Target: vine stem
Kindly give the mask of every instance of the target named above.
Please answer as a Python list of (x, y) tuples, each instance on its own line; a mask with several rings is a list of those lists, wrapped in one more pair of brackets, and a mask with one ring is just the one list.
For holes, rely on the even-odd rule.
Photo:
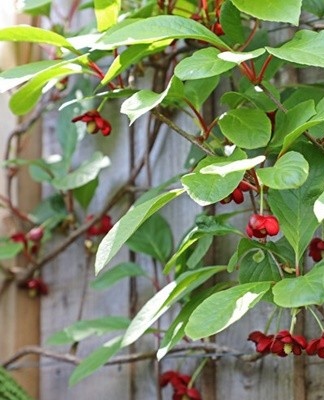
[(202, 360), (200, 364), (197, 368), (192, 375), (192, 376), (188, 384), (188, 388), (192, 388), (193, 385), (195, 381), (198, 377), (202, 371), (208, 361), (207, 357), (206, 359)]
[(319, 318), (316, 314), (314, 310), (311, 307), (307, 307), (307, 308), (311, 313), (315, 319), (321, 330), (321, 332), (324, 332), (324, 328), (322, 323)]

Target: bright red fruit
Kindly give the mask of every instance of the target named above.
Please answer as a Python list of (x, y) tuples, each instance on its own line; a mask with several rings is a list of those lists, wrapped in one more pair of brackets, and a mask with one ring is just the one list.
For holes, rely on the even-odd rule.
[(248, 184), (246, 182), (242, 181), (241, 181), (237, 188), (228, 196), (219, 202), (222, 204), (226, 204), (232, 201), (232, 200), (237, 204), (241, 204), (244, 200), (244, 196), (243, 192), (251, 190)]
[(26, 288), (28, 288), (31, 292), (32, 294), (37, 295), (47, 295), (48, 293), (48, 287), (46, 283), (40, 278), (30, 278), (26, 283)]
[(201, 396), (199, 392), (196, 388), (188, 386), (191, 379), (190, 375), (185, 375), (178, 372), (178, 371), (171, 370), (161, 374), (159, 382), (161, 387), (163, 387), (170, 383), (174, 389), (172, 400), (202, 400)]
[(92, 134), (96, 134), (100, 130), (103, 136), (108, 136), (111, 132), (112, 128), (110, 123), (109, 122), (103, 118), (97, 110), (91, 110), (87, 112), (72, 119), (73, 123), (81, 121), (82, 122), (86, 123), (87, 127), (87, 131)]
[(264, 238), (268, 235), (273, 236), (277, 235), (279, 232), (279, 223), (276, 217), (270, 215), (266, 216), (258, 214), (253, 214), (250, 218), (247, 226), (246, 231), (249, 237)]
[(318, 262), (323, 258), (324, 254), (324, 240), (322, 240), (319, 238), (313, 238), (310, 243), (309, 248), (309, 256), (311, 256), (315, 262)]
[[(89, 228), (88, 227), (87, 234), (89, 236), (97, 236), (107, 234), (113, 226), (112, 220), (110, 216), (108, 215), (104, 215), (99, 221), (94, 224)], [(95, 217), (92, 215), (88, 215), (86, 219), (86, 221), (90, 221)]]

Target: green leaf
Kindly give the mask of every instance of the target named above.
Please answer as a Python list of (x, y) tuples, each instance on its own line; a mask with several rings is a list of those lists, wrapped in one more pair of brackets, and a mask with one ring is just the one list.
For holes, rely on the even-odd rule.
[(228, 157), (222, 157), (218, 156), (208, 157), (199, 162), (193, 173), (187, 174), (182, 177), (181, 181), (185, 189), (191, 198), (198, 204), (203, 206), (215, 203), (223, 199), (231, 193), (238, 185), (244, 175), (244, 171), (235, 171), (224, 176), (212, 174), (202, 174), (200, 170), (212, 164), (218, 164), (222, 165), (224, 163), (240, 160), (246, 158), (246, 154), (240, 149), (236, 149), (232, 155)]
[(282, 115), (270, 144), (272, 148), (284, 145), (281, 151), (286, 150), (291, 143), (308, 127), (308, 122), (316, 113), (315, 104), (313, 100), (306, 100), (308, 101), (301, 102), (292, 108), (286, 113)]
[[(215, 287), (214, 288), (210, 288), (194, 295), (182, 308), (177, 316), (168, 328), (161, 342), (159, 350), (157, 352), (157, 358), (159, 362), (168, 352), (171, 349), (185, 336), (185, 328), (188, 321), (189, 317), (197, 306), (207, 297), (212, 293), (215, 292)], [(223, 290), (226, 284), (222, 283), (217, 285), (216, 286), (219, 290)]]
[(73, 195), (78, 202), (85, 211), (88, 207), (90, 203), (93, 198), (99, 183), (99, 182), (98, 178), (96, 178), (82, 186), (73, 189)]
[(82, 361), (75, 369), (70, 377), (69, 381), (69, 385), (72, 386), (93, 373), (102, 366), (121, 349), (121, 337), (117, 337), (105, 343), (102, 347), (98, 348)]
[(148, 18), (130, 23), (112, 31), (107, 31), (93, 48), (103, 50), (112, 49), (124, 45), (128, 45), (146, 43), (151, 43), (166, 39), (195, 39), (204, 41), (222, 49), (229, 49), (229, 47), (219, 38), (208, 29), (194, 20), (178, 16), (163, 15)]
[(78, 321), (61, 331), (55, 333), (48, 338), (46, 342), (50, 345), (55, 345), (72, 344), (78, 342), (87, 338), (94, 335), (101, 336), (107, 333), (112, 331), (125, 330), (129, 326), (130, 320), (126, 318), (117, 316), (111, 316), (107, 317), (89, 320), (84, 320)]
[(25, 1), (21, 2), (22, 7), (18, 7), (19, 12), (34, 15), (47, 15), (48, 17), (51, 7), (52, 0), (23, 0)]
[(172, 250), (173, 242), (172, 232), (170, 226), (163, 216), (154, 213), (150, 218), (146, 220), (128, 240), (126, 243), (129, 248), (135, 252), (143, 253), (148, 255), (163, 263), (165, 263)]
[(237, 229), (233, 226), (227, 223), (226, 224), (226, 220), (232, 216), (232, 214), (221, 214), (217, 216), (212, 216), (202, 215), (198, 216), (196, 220), (196, 226), (186, 235), (179, 245), (177, 250), (167, 263), (163, 271), (164, 274), (168, 274), (173, 266), (181, 256), (183, 254), (200, 239), (206, 236), (221, 236), (233, 233), (235, 234), (242, 235), (242, 232)]
[(169, 192), (161, 194), (153, 198), (132, 207), (113, 227), (100, 243), (96, 257), (95, 268), (97, 275), (104, 267), (120, 249), (123, 245), (140, 226), (146, 220), (161, 208), (168, 203), (183, 193), (183, 190), (179, 189), (177, 190), (173, 190)]
[(256, 58), (265, 53), (265, 49), (261, 48), (252, 51), (246, 52), (225, 51), (219, 53), (217, 57), (221, 60), (227, 61), (228, 62), (232, 62), (238, 65), (245, 61), (255, 58)]
[(258, 283), (246, 283), (217, 293), (212, 295), (203, 301), (193, 312), (189, 318), (188, 324), (185, 329), (185, 333), (191, 338), (195, 340), (215, 334), (223, 330), (238, 320), (245, 315), (247, 311), (255, 306), (262, 298), (266, 292), (270, 289), (271, 282), (260, 282)]
[(309, 164), (309, 174), (305, 183), (300, 187), (296, 189), (282, 190), (278, 190), (270, 189), (268, 195), (268, 201), (272, 211), (279, 220), (281, 230), (293, 248), (299, 261), (319, 224), (313, 211), (314, 202), (323, 191), (324, 189), (323, 171), (324, 167), (324, 159), (322, 153), (313, 146), (302, 142), (300, 151), (302, 153)]
[(16, 243), (6, 242), (4, 243), (0, 243), (0, 260), (4, 260), (13, 258), (19, 254), (22, 250), (24, 246), (23, 247), (23, 243)]
[(36, 104), (43, 93), (43, 89), (50, 81), (54, 82), (59, 79), (73, 74), (79, 74), (83, 72), (82, 68), (79, 64), (70, 63), (63, 66), (54, 66), (53, 68), (49, 68), (42, 72), (37, 74), (22, 87), (18, 91), (13, 94), (10, 100), (10, 107), (13, 112), (18, 115), (23, 115), (29, 112)]
[(97, 23), (97, 28), (99, 32), (104, 31), (108, 29), (112, 26), (116, 24), (121, 6), (121, 0), (94, 0), (94, 9), (96, 17)]
[(241, 108), (239, 109), (231, 110), (222, 115), (219, 120), (219, 125), (221, 130), (225, 137), (238, 146), (247, 149), (254, 149), (266, 146), (270, 140), (271, 134), (271, 124), (270, 120), (264, 112), (258, 109)]
[(27, 81), (32, 78), (37, 74), (42, 71), (48, 68), (55, 66), (60, 63), (60, 61), (54, 60), (43, 60), (15, 67), (5, 71), (0, 74), (0, 93), (3, 93)]
[(224, 177), (228, 174), (239, 171), (244, 171), (248, 170), (265, 161), (265, 156), (259, 156), (249, 159), (240, 160), (231, 162), (227, 162), (215, 164), (211, 164), (201, 169), (200, 172), (203, 174), (215, 174)]
[(312, 270), (303, 276), (292, 278), (284, 279), (276, 284), (273, 288), (274, 301), (278, 306), (288, 308), (297, 308), (315, 304), (320, 305), (324, 302), (323, 277), (324, 269), (324, 263), (322, 262), (315, 266)]
[(64, 47), (75, 53), (77, 52), (71, 44), (62, 36), (52, 31), (26, 25), (19, 25), (0, 29), (0, 41), (26, 42), (39, 43), (47, 44), (59, 47)]
[(237, 44), (243, 44), (245, 40), (244, 31), (243, 29), (241, 16), (239, 10), (234, 6), (232, 2), (228, 1), (224, 1), (221, 8), (220, 21), (223, 30), (233, 46)]
[(117, 265), (113, 268), (109, 269), (100, 275), (94, 280), (90, 283), (90, 287), (97, 290), (107, 289), (116, 283), (125, 278), (130, 277), (142, 276), (146, 276), (145, 272), (140, 265), (132, 262), (126, 262)]
[(142, 59), (148, 55), (154, 54), (161, 51), (169, 45), (172, 41), (171, 39), (169, 40), (165, 40), (148, 44), (142, 44), (130, 46), (114, 59), (101, 83), (103, 85), (105, 85), (128, 68), (130, 65), (138, 63)]
[(192, 56), (185, 58), (181, 61), (177, 65), (174, 72), (177, 77), (182, 80), (192, 80), (206, 78), (221, 74), (235, 67), (237, 64), (233, 62), (224, 61), (217, 56), (221, 53), (217, 49), (213, 48), (206, 48), (194, 52)]
[(303, 0), (302, 8), (306, 10), (306, 11), (315, 15), (319, 17), (323, 17), (324, 15), (324, 4), (322, 0)]
[(245, 254), (240, 261), (239, 278), (240, 283), (259, 282), (269, 281), (274, 282), (279, 281), (281, 278), (278, 268), (270, 252), (265, 249), (258, 248), (255, 246)]
[(194, 269), (198, 265), (209, 249), (213, 241), (213, 236), (211, 235), (205, 235), (198, 239), (198, 240), (197, 244), (194, 250), (190, 256), (187, 261), (187, 265), (189, 269)]
[(241, 11), (252, 16), (262, 20), (278, 22), (286, 22), (298, 25), (301, 10), (302, 0), (286, 0), (283, 2), (280, 0), (267, 0), (263, 1), (247, 0), (231, 0), (234, 5)]
[(177, 301), (203, 283), (212, 276), (217, 273), (225, 270), (225, 266), (217, 266), (215, 267), (206, 267), (194, 271), (181, 274), (176, 280), (170, 283), (153, 296), (142, 308), (134, 318), (132, 321), (125, 334), (122, 343), (124, 347), (136, 341), (139, 337), (143, 335), (148, 328), (162, 315)]
[(46, 221), (50, 220), (56, 220), (58, 224), (62, 220), (66, 218), (68, 214), (64, 200), (62, 194), (56, 194), (49, 197), (40, 202), (37, 207), (33, 210), (31, 214), (34, 222), (40, 225)]
[(97, 151), (86, 161), (79, 167), (72, 172), (67, 174), (61, 178), (57, 178), (53, 179), (51, 183), (56, 189), (65, 191), (81, 187), (96, 179), (101, 169), (108, 167), (110, 165), (110, 161), (108, 157)]
[(303, 155), (294, 151), (292, 151), (285, 154), (277, 160), (273, 167), (263, 168), (257, 170), (257, 174), (262, 183), (267, 186), (271, 188), (280, 190), (285, 189), (292, 189), (300, 187), (306, 180), (308, 175), (309, 169), (309, 165)]
[(287, 42), (279, 48), (265, 47), (268, 52), (276, 57), (292, 63), (321, 67), (324, 67), (324, 31), (316, 32), (309, 30), (301, 30), (296, 33), (293, 39)]
[(181, 81), (177, 77), (173, 76), (169, 83), (167, 87), (163, 92), (159, 94), (146, 89), (138, 92), (123, 102), (120, 111), (128, 116), (131, 124), (137, 119), (141, 116), (161, 103), (168, 95), (177, 97), (181, 98), (183, 90), (183, 85)]
[(321, 223), (324, 219), (324, 191), (317, 199), (314, 204), (314, 209), (313, 207), (314, 213), (319, 223)]
[(210, 95), (215, 89), (219, 82), (219, 76), (213, 76), (213, 77), (201, 79), (190, 80), (185, 82), (184, 89), (184, 97), (190, 101), (197, 109), (200, 109), (202, 105), (207, 99)]

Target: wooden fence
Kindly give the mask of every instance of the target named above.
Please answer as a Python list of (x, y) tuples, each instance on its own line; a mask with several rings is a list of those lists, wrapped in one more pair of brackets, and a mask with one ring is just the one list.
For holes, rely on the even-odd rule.
[[(22, 346), (39, 344), (45, 348), (51, 348), (45, 343), (50, 335), (76, 321), (80, 316), (80, 302), (84, 300), (82, 318), (91, 319), (108, 315), (130, 315), (133, 311), (135, 297), (137, 310), (152, 293), (152, 288), (141, 280), (123, 281), (108, 291), (99, 293), (88, 288), (84, 292), (84, 282), (93, 279), (93, 260), (88, 263), (82, 238), (47, 264), (43, 271), (43, 277), (50, 287), (50, 295), (41, 299), (40, 304), (37, 300), (28, 298), (27, 294), (12, 287), (1, 297), (0, 310), (1, 331), (0, 342), (0, 359), (6, 359)], [(318, 358), (291, 357), (283, 358), (269, 356), (253, 362), (246, 362), (236, 357), (229, 351), (225, 356), (217, 355), (207, 365), (198, 383), (205, 400), (278, 400), (324, 400), (324, 385), (322, 377), (324, 363)], [(88, 400), (92, 398), (100, 400), (161, 400), (157, 390), (157, 372), (181, 366), (181, 371), (191, 373), (200, 360), (193, 358), (189, 360), (169, 357), (162, 361), (160, 366), (153, 360), (129, 364), (107, 366), (72, 388), (68, 388), (68, 379), (74, 367), (58, 360), (26, 358), (14, 363), (15, 376), (37, 400)], [(96, 211), (108, 197), (117, 191), (122, 183), (127, 181), (131, 169), (145, 153), (148, 119), (142, 118), (131, 130), (125, 117), (119, 117), (118, 112), (120, 104), (116, 101), (113, 108), (107, 109), (107, 117), (112, 122), (113, 132), (110, 138), (97, 138), (89, 137), (78, 153), (77, 165), (84, 157), (98, 148), (110, 157), (112, 166), (103, 172), (100, 179), (103, 183), (90, 211)], [(163, 182), (181, 171), (190, 145), (168, 129), (161, 129), (148, 164), (136, 181), (137, 187), (145, 187)], [(253, 351), (253, 347), (246, 339), (250, 332), (264, 327), (268, 312), (268, 304), (258, 305), (258, 313), (248, 314), (240, 321), (214, 339), (218, 345), (228, 347), (245, 354)], [(189, 198), (183, 197), (161, 211), (172, 226), (176, 244), (193, 222), (195, 214), (201, 211)], [(44, 118), (42, 129), (42, 152), (45, 157), (60, 152), (55, 133), (57, 127), (57, 113), (53, 112)], [(227, 262), (234, 246), (234, 238), (228, 237), (216, 241), (211, 258), (217, 264)], [(3, 119), (6, 125), (1, 127), (4, 133), (13, 131), (16, 121), (7, 110), (6, 97), (0, 97), (1, 115), (9, 115)], [(18, 193), (21, 206), (30, 209), (36, 200), (29, 187), (18, 186)], [(130, 349), (134, 352), (143, 352), (155, 349), (157, 344), (154, 339), (144, 339)], [(78, 348), (77, 355), (82, 358), (104, 340), (89, 339)], [(111, 213), (115, 221), (130, 205), (123, 201), (113, 208)], [(2, 27), (8, 22), (9, 3), (0, 5), (0, 14)], [(112, 266), (133, 256), (125, 247), (113, 260)], [(151, 272), (155, 269), (149, 258), (137, 256), (136, 261)], [(307, 335), (313, 330), (313, 323), (307, 320), (300, 322), (299, 329)], [(49, 243), (46, 251), (50, 252), (64, 236), (60, 236)], [(163, 400), (171, 399), (171, 391), (163, 390)], [(36, 157), (39, 152), (36, 143), (30, 147), (37, 151), (28, 157)], [(236, 222), (245, 226), (244, 217), (237, 217)], [(2, 49), (0, 54), (13, 54), (12, 50)], [(48, 188), (43, 187), (43, 197), (50, 193)], [(52, 350), (63, 352), (69, 350), (56, 347)], [(10, 222), (2, 213), (1, 218), (7, 221), (4, 230)], [(15, 16), (11, 9), (11, 19), (15, 23)], [(27, 177), (23, 177), (19, 182), (26, 182)], [(185, 126), (188, 122), (184, 120), (180, 123)], [(63, 7), (69, 3), (60, 1)], [(6, 181), (2, 176), (1, 185)], [(166, 318), (162, 324), (169, 323)], [(5, 57), (0, 59), (3, 64)]]

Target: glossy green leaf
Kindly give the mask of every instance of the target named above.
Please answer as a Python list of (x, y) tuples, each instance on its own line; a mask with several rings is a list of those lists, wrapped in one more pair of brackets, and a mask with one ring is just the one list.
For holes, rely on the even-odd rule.
[(301, 135), (304, 130), (308, 128), (308, 122), (312, 117), (316, 115), (316, 111), (315, 104), (313, 100), (309, 100), (301, 102), (284, 113), (278, 122), (274, 135), (271, 141), (271, 146), (274, 147), (283, 146), (284, 151), (288, 148), (287, 145), (290, 145), (297, 137)]
[(135, 263), (131, 262), (124, 262), (126, 263), (121, 263), (112, 268), (109, 269), (103, 273), (96, 277), (96, 279), (91, 282), (90, 285), (91, 288), (98, 290), (106, 289), (112, 286), (116, 283), (125, 278), (131, 277), (142, 276), (146, 276), (146, 272), (142, 268), (141, 266)]
[(219, 50), (212, 48), (206, 48), (194, 52), (192, 56), (185, 58), (177, 64), (174, 72), (177, 77), (182, 80), (192, 80), (206, 78), (221, 74), (235, 67), (237, 64), (234, 62), (223, 61), (222, 59), (218, 58)]
[(240, 11), (235, 7), (231, 1), (226, 1), (222, 4), (220, 16), (220, 21), (222, 28), (231, 44), (232, 45), (241, 44), (245, 42), (245, 38)]
[(0, 93), (3, 93), (27, 81), (32, 78), (37, 74), (42, 71), (50, 67), (56, 66), (61, 61), (53, 60), (43, 60), (15, 67), (0, 73)]
[(195, 248), (190, 256), (187, 261), (187, 265), (189, 269), (195, 269), (200, 262), (206, 254), (210, 247), (213, 241), (213, 236), (211, 235), (204, 235), (199, 239)]
[(147, 302), (133, 319), (124, 336), (122, 344), (125, 346), (129, 345), (134, 342), (145, 333), (146, 330), (161, 316), (177, 301), (203, 283), (212, 276), (220, 271), (224, 271), (225, 267), (223, 266), (218, 266), (214, 267), (206, 267), (194, 271), (181, 274), (176, 280), (171, 282), (157, 293)]
[(172, 40), (165, 40), (148, 44), (142, 44), (130, 46), (114, 59), (101, 83), (103, 86), (109, 82), (124, 71), (133, 64), (135, 64), (148, 55), (150, 55), (161, 51), (170, 44)]
[[(185, 328), (188, 321), (189, 317), (196, 307), (207, 297), (214, 292), (215, 292), (215, 288), (210, 288), (194, 295), (182, 308), (177, 316), (170, 325), (165, 333), (161, 342), (159, 350), (157, 352), (157, 359), (160, 361), (168, 352), (171, 349), (185, 336)], [(219, 284), (215, 286), (220, 290), (224, 289), (226, 284)]]
[(315, 15), (319, 17), (323, 17), (324, 15), (324, 4), (322, 0), (303, 0), (302, 8), (306, 10), (306, 11)]
[(78, 188), (94, 180), (102, 169), (107, 167), (110, 165), (110, 161), (108, 157), (97, 151), (86, 161), (79, 167), (73, 171), (60, 178), (55, 178), (51, 183), (56, 189), (65, 191), (73, 189)]
[(316, 218), (313, 210), (314, 202), (323, 191), (324, 187), (323, 173), (324, 167), (324, 160), (322, 152), (318, 150), (311, 145), (303, 143), (299, 151), (301, 152), (309, 164), (309, 174), (305, 183), (300, 187), (296, 189), (280, 190), (269, 189), (268, 200), (272, 211), (278, 219), (280, 224), (280, 228), (294, 250), (298, 260), (301, 258), (319, 224)]
[(172, 232), (169, 223), (165, 219), (165, 218), (158, 214), (153, 214), (150, 218), (146, 220), (126, 242), (127, 246), (134, 252), (146, 254), (163, 263), (165, 263), (172, 250), (173, 242)]
[(0, 30), (0, 41), (26, 42), (39, 43), (47, 44), (59, 47), (63, 47), (68, 49), (75, 53), (76, 51), (69, 41), (62, 36), (54, 32), (40, 28), (34, 27), (27, 25), (18, 25), (1, 29)]
[(317, 199), (314, 204), (314, 209), (313, 207), (314, 213), (319, 223), (321, 223), (324, 219), (324, 191)]
[(104, 267), (120, 249), (123, 245), (140, 226), (143, 222), (165, 205), (183, 193), (183, 190), (179, 189), (177, 190), (173, 190), (169, 192), (161, 194), (144, 202), (132, 207), (113, 227), (101, 242), (96, 256), (95, 268), (97, 275)]
[(193, 39), (202, 40), (222, 49), (230, 49), (222, 40), (201, 24), (191, 19), (178, 16), (161, 15), (148, 18), (134, 22), (115, 30), (107, 32), (94, 47), (96, 49), (106, 50), (115, 48), (124, 45), (128, 45), (146, 43), (151, 43), (166, 39)]
[(320, 305), (324, 303), (323, 277), (324, 271), (324, 263), (322, 262), (314, 267), (311, 271), (304, 275), (294, 278), (284, 279), (276, 284), (272, 289), (275, 303), (280, 307), (295, 308), (302, 307), (315, 304)]
[(215, 174), (224, 177), (228, 174), (239, 171), (244, 171), (248, 170), (265, 161), (265, 156), (259, 156), (249, 159), (240, 160), (231, 162), (227, 162), (215, 164), (211, 164), (199, 170), (203, 174)]
[(254, 149), (266, 146), (270, 140), (271, 134), (271, 122), (264, 112), (258, 109), (241, 108), (239, 109), (231, 110), (225, 113), (219, 120), (219, 125), (221, 130), (225, 137), (238, 146), (247, 149)]
[(197, 217), (196, 221), (196, 225), (183, 239), (179, 245), (177, 250), (169, 260), (166, 264), (163, 272), (166, 274), (170, 272), (172, 268), (176, 263), (178, 258), (180, 258), (190, 247), (194, 245), (202, 238), (206, 236), (221, 236), (229, 234), (233, 234), (242, 235), (242, 232), (231, 225), (227, 223), (227, 219), (234, 215), (231, 214), (219, 214), (221, 215), (213, 216), (201, 215)]
[(0, 243), (0, 260), (4, 260), (13, 258), (19, 254), (23, 249), (23, 243), (16, 243), (10, 242), (6, 242), (4, 243)]
[(121, 349), (121, 337), (116, 337), (106, 343), (102, 346), (98, 348), (82, 361), (75, 369), (70, 377), (69, 381), (69, 385), (72, 386), (85, 378), (93, 373), (102, 366)]
[(213, 76), (213, 77), (201, 79), (190, 80), (185, 82), (184, 87), (184, 97), (190, 101), (197, 109), (200, 109), (203, 103), (207, 100), (210, 95), (216, 88), (219, 82), (219, 76)]
[(238, 65), (248, 60), (256, 58), (265, 53), (265, 49), (262, 48), (247, 52), (228, 51), (224, 51), (218, 54), (218, 59), (228, 62), (232, 62)]
[(89, 320), (84, 320), (78, 321), (66, 328), (61, 331), (57, 332), (49, 337), (46, 342), (50, 345), (55, 345), (72, 344), (78, 342), (87, 338), (94, 335), (101, 336), (109, 332), (114, 331), (125, 330), (129, 326), (130, 320), (126, 318), (117, 316), (111, 316)]
[(284, 2), (281, 0), (267, 0), (263, 1), (247, 0), (231, 0), (234, 5), (241, 11), (252, 16), (262, 20), (278, 22), (286, 22), (298, 25), (301, 10), (302, 0), (285, 0)]
[(292, 189), (300, 187), (306, 180), (308, 175), (309, 169), (309, 165), (303, 155), (299, 153), (294, 151), (290, 151), (279, 158), (276, 162), (273, 167), (261, 168), (257, 170), (257, 174), (262, 183), (267, 186), (271, 188), (280, 190), (285, 189)]
[(185, 331), (186, 335), (195, 340), (209, 336), (218, 333), (237, 321), (259, 302), (267, 291), (270, 289), (271, 282), (260, 282), (258, 283), (246, 283), (217, 293), (212, 295), (203, 301), (193, 312), (189, 318)]
[(76, 64), (71, 63), (63, 66), (57, 66), (46, 70), (36, 75), (13, 95), (10, 100), (10, 107), (13, 112), (18, 115), (23, 115), (31, 111), (38, 101), (41, 96), (43, 92), (43, 88), (52, 80), (59, 79), (73, 74), (79, 74), (83, 72), (82, 67)]
[(94, 0), (94, 9), (96, 17), (97, 23), (97, 28), (99, 32), (105, 31), (117, 23), (117, 20), (121, 6), (121, 0)]
[(93, 198), (99, 183), (99, 182), (98, 178), (96, 178), (91, 181), (79, 187), (73, 189), (73, 195), (83, 209), (86, 210), (91, 202)]
[(281, 276), (279, 272), (278, 267), (272, 255), (265, 249), (258, 248), (254, 247), (243, 256), (240, 262), (239, 277), (240, 283), (259, 282), (269, 281), (275, 282), (280, 280)]
[(237, 148), (232, 155), (228, 157), (220, 157), (216, 156), (212, 157), (207, 157), (199, 162), (193, 173), (187, 174), (182, 177), (181, 181), (185, 189), (191, 198), (198, 204), (203, 206), (215, 203), (223, 199), (231, 193), (238, 185), (244, 175), (244, 171), (235, 171), (224, 176), (212, 174), (202, 174), (199, 170), (212, 164), (218, 164), (222, 165), (225, 163), (244, 159), (247, 155), (241, 150)]
[(265, 47), (268, 52), (276, 57), (292, 63), (321, 67), (324, 67), (324, 31), (316, 32), (309, 30), (301, 30), (296, 33), (293, 39), (287, 42), (279, 48)]
[(149, 90), (142, 90), (136, 93), (126, 100), (124, 102), (121, 107), (121, 113), (126, 114), (129, 118), (131, 124), (137, 119), (144, 114), (158, 105), (168, 96), (172, 96), (181, 98), (183, 90), (183, 85), (181, 81), (177, 78), (173, 76), (168, 85), (166, 89), (161, 93), (156, 93)]

